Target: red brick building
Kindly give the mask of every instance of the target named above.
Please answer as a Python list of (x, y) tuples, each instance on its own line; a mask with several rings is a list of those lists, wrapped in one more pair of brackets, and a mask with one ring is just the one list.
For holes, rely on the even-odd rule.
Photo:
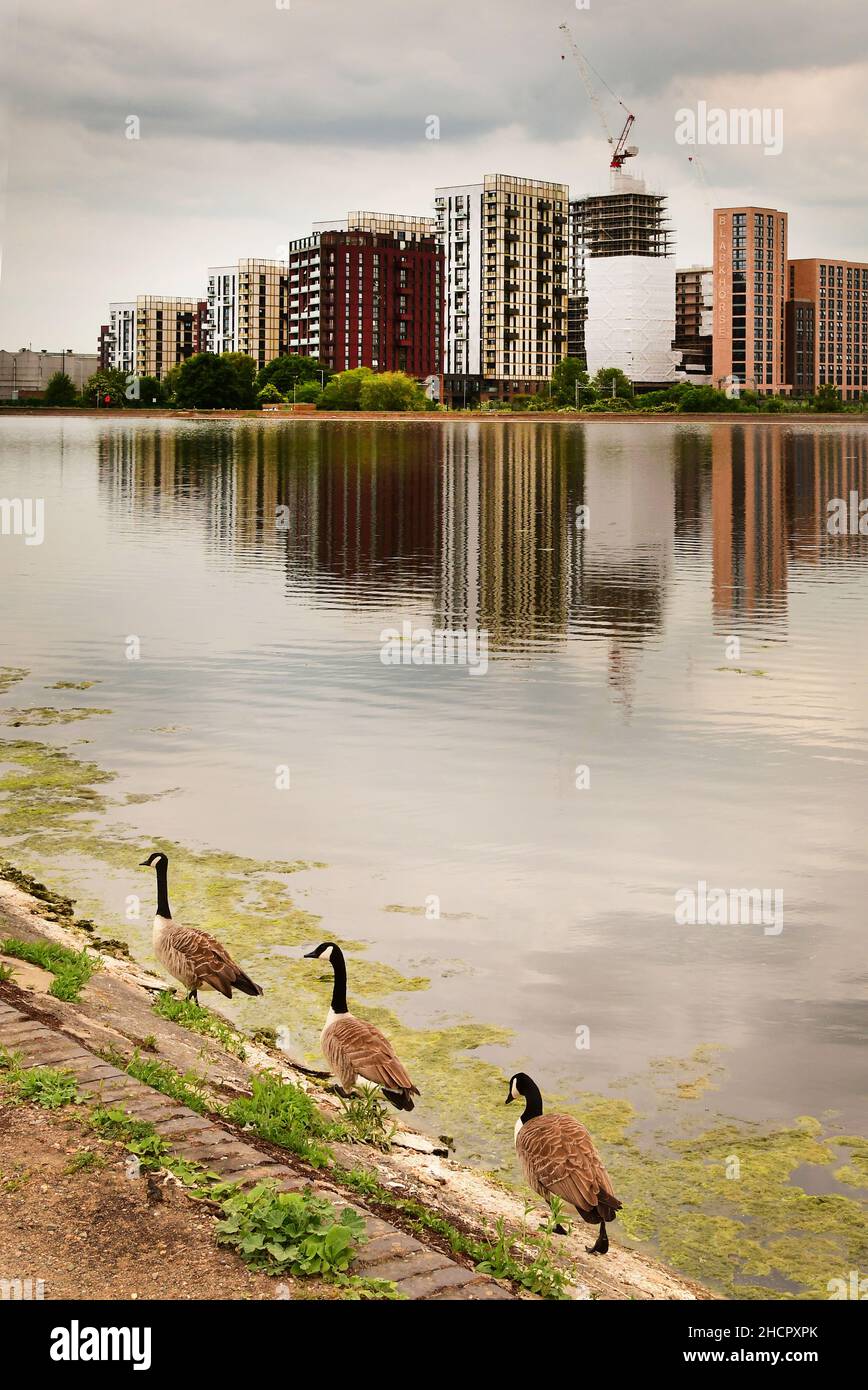
[(714, 210), (714, 244), (713, 384), (719, 389), (735, 383), (764, 395), (782, 392), (787, 383), (784, 344), (784, 308), (787, 297), (787, 253), (788, 215), (774, 208), (744, 207)]
[(286, 342), (288, 352), (314, 357), (336, 372), (366, 365), (376, 371), (401, 371), (420, 379), (440, 372), (444, 295), (443, 253), (432, 232), (398, 224), (393, 231), (332, 229), (319, 231), (289, 244)]
[(109, 324), (103, 324), (100, 328), (99, 336), (97, 341), (98, 351), (98, 364), (100, 369), (108, 369), (111, 365), (111, 329)]
[(844, 400), (859, 400), (868, 390), (868, 264), (824, 258), (789, 259), (788, 268), (790, 381), (799, 395), (810, 393), (820, 386), (833, 385)]

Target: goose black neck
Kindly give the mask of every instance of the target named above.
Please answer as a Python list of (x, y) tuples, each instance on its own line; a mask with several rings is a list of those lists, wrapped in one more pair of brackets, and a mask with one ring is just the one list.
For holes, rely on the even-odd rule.
[(333, 968), (334, 978), (331, 1008), (334, 1014), (344, 1014), (348, 1013), (346, 989), (347, 978), (345, 961), (342, 951), (337, 947), (332, 947), (331, 960)]
[(522, 1124), (526, 1123), (531, 1119), (541, 1116), (543, 1112), (543, 1105), (541, 1092), (534, 1082), (529, 1079), (525, 1082), (525, 1089), (524, 1096), (526, 1103), (525, 1109), (521, 1117)]
[(167, 862), (163, 860), (156, 863), (157, 901), (157, 914), (166, 919), (171, 919), (172, 914), (169, 905), (167, 885)]

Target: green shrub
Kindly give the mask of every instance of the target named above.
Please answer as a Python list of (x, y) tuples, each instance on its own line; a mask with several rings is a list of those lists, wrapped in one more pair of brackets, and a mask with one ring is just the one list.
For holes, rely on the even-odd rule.
[(377, 1091), (362, 1086), (359, 1094), (341, 1098), (342, 1119), (348, 1137), (387, 1151), (396, 1132), (396, 1127)]
[(62, 372), (56, 372), (48, 380), (43, 397), (43, 404), (51, 406), (72, 406), (76, 404), (78, 399), (78, 393), (70, 377)]
[(318, 381), (307, 381), (297, 386), (289, 398), (295, 403), (318, 404), (323, 393), (323, 388)]
[(582, 413), (631, 413), (634, 409), (634, 405), (631, 400), (618, 397), (613, 398), (605, 397), (590, 402), (582, 406)]
[(257, 399), (260, 404), (283, 403), (286, 399), (272, 382), (268, 382), (264, 387), (257, 392)]
[(297, 354), (287, 354), (270, 360), (259, 372), (256, 379), (256, 388), (259, 393), (267, 384), (273, 384), (285, 399), (293, 400), (293, 388), (296, 388), (295, 400), (310, 399), (300, 393), (313, 384), (320, 390), (323, 377), (326, 381), (332, 375), (331, 371), (316, 359)]
[(359, 408), (364, 411), (425, 411), (430, 407), (430, 403), (423, 389), (415, 379), (402, 372), (384, 372), (376, 374), (371, 374), (361, 382), (359, 393)]
[(365, 381), (374, 375), (370, 368), (362, 367), (343, 372), (333, 377), (327, 384), (319, 400), (318, 408), (322, 410), (359, 410), (360, 392)]
[(345, 1274), (359, 1245), (365, 1238), (365, 1223), (359, 1213), (347, 1206), (338, 1218), (332, 1203), (307, 1189), (298, 1193), (278, 1191), (269, 1183), (261, 1183), (249, 1191), (237, 1192), (223, 1200), (224, 1219), (216, 1224), (218, 1242), (232, 1245), (251, 1267), (272, 1274), (289, 1274), (297, 1277)]

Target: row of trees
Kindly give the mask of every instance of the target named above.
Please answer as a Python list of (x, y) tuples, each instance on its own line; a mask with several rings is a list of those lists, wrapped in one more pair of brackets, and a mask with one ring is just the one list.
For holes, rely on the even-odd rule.
[[(414, 378), (400, 372), (376, 372), (364, 367), (335, 374), (312, 358), (293, 355), (279, 356), (257, 372), (255, 360), (241, 353), (220, 354), (198, 353), (172, 369), (162, 381), (150, 376), (128, 379), (124, 372), (101, 368), (87, 382), (80, 396), (68, 376), (57, 372), (48, 382), (42, 402), (55, 406), (161, 407), (172, 406), (188, 409), (251, 409), (270, 403), (310, 403), (320, 410), (359, 411), (425, 411), (437, 408)], [(591, 379), (577, 358), (567, 357), (556, 365), (547, 392), (513, 398), (486, 407), (507, 410), (579, 409), (583, 412), (631, 411), (662, 413), (701, 413), (839, 411), (847, 408), (833, 385), (822, 385), (811, 398), (760, 396), (751, 390), (722, 391), (708, 385), (679, 384), (636, 396), (630, 379), (618, 368), (604, 368)]]
[(765, 396), (746, 388), (721, 390), (709, 385), (694, 385), (684, 381), (660, 390), (636, 394), (632, 383), (623, 371), (614, 367), (601, 369), (591, 379), (577, 358), (566, 357), (555, 367), (550, 384), (550, 393), (515, 397), (509, 402), (501, 403), (502, 408), (537, 410), (577, 408), (583, 412), (699, 413), (737, 413), (832, 412), (859, 408), (858, 404), (844, 403), (835, 387), (829, 384), (821, 385), (811, 397)]
[(153, 377), (128, 377), (121, 371), (100, 368), (87, 382), (80, 396), (68, 376), (59, 372), (49, 380), (42, 403), (54, 406), (103, 406), (111, 408), (173, 406), (185, 409), (253, 409), (268, 403), (310, 403), (323, 410), (422, 411), (435, 408), (415, 379), (401, 372), (376, 373), (366, 367), (335, 374), (312, 358), (293, 355), (278, 357), (258, 371), (254, 359), (239, 353), (216, 354), (198, 353), (172, 369), (161, 381)]

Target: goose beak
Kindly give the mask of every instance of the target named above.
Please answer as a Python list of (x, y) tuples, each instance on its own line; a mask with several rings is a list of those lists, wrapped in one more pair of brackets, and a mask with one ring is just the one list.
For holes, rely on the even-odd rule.
[(505, 1101), (505, 1105), (511, 1104), (514, 1098), (510, 1090), (510, 1092)]
[(308, 959), (317, 959), (316, 950), (304, 954), (303, 958)]
[(140, 867), (149, 867), (148, 861), (142, 861), (139, 866)]

